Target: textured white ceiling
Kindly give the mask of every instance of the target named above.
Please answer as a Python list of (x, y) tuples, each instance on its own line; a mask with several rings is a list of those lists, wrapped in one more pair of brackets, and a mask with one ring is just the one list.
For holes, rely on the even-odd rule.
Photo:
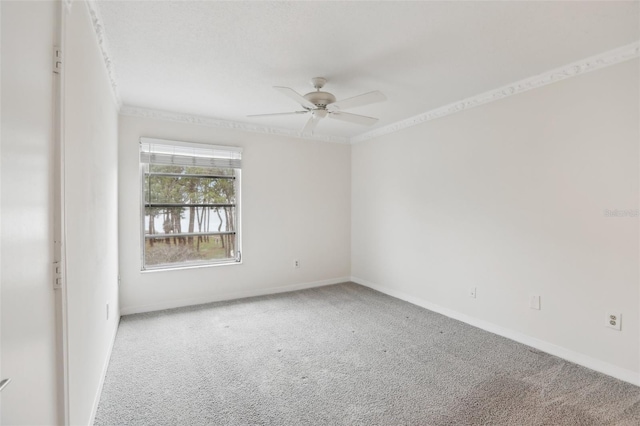
[(340, 100), (373, 90), (381, 90), (389, 99), (385, 102), (352, 109), (348, 112), (378, 117), (380, 121), (371, 128), (325, 119), (317, 126), (316, 133), (332, 136), (351, 137), (462, 99), (639, 40), (640, 34), (638, 2), (550, 1), (399, 2), (338, 2), (316, 1), (292, 2), (98, 1), (97, 5), (123, 104), (300, 131), (308, 115), (248, 119), (245, 115), (300, 110), (299, 105), (273, 90), (271, 86), (288, 86), (302, 94), (312, 90), (309, 78), (324, 75), (329, 81), (325, 88)]

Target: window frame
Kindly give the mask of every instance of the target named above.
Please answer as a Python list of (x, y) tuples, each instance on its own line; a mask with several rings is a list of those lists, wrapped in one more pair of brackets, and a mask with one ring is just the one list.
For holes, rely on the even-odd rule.
[[(216, 168), (233, 170), (233, 177), (235, 201), (234, 209), (235, 213), (235, 257), (231, 258), (188, 261), (150, 265), (145, 265), (146, 239), (147, 241), (145, 222), (146, 212), (145, 185), (148, 174), (146, 170), (153, 162), (144, 162), (138, 155), (139, 168), (140, 214), (139, 222), (140, 230), (140, 272), (150, 272), (208, 267), (216, 266), (235, 265), (243, 263), (242, 243), (241, 182), (241, 168), (220, 166)], [(242, 148), (237, 146), (228, 146), (191, 142), (159, 139), (155, 138), (140, 137), (140, 147), (144, 144), (153, 144), (185, 148), (207, 149), (232, 152), (242, 155)], [(199, 235), (221, 235), (230, 233), (222, 231), (223, 232), (183, 233), (179, 234), (184, 237), (189, 234), (195, 237)], [(177, 204), (176, 207), (189, 207), (191, 204)], [(142, 147), (138, 152), (142, 153)]]

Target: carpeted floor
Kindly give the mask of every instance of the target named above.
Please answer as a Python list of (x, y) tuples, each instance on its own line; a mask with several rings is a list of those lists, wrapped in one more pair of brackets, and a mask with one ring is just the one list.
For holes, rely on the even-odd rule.
[(356, 284), (349, 283), (295, 292), (122, 317), (96, 418), (96, 425), (516, 425), (640, 425), (640, 388), (603, 375)]

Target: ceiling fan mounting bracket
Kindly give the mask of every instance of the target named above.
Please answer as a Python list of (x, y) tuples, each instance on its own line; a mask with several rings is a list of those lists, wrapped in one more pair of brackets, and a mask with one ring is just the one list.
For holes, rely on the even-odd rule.
[(327, 82), (327, 79), (323, 77), (315, 77), (311, 79), (311, 83), (316, 90), (320, 90)]

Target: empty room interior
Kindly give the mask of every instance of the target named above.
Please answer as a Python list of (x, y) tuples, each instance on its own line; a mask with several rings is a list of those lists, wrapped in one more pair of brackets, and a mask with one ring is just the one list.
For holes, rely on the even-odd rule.
[(141, 1), (1, 1), (0, 425), (640, 425), (640, 3), (636, 1)]

